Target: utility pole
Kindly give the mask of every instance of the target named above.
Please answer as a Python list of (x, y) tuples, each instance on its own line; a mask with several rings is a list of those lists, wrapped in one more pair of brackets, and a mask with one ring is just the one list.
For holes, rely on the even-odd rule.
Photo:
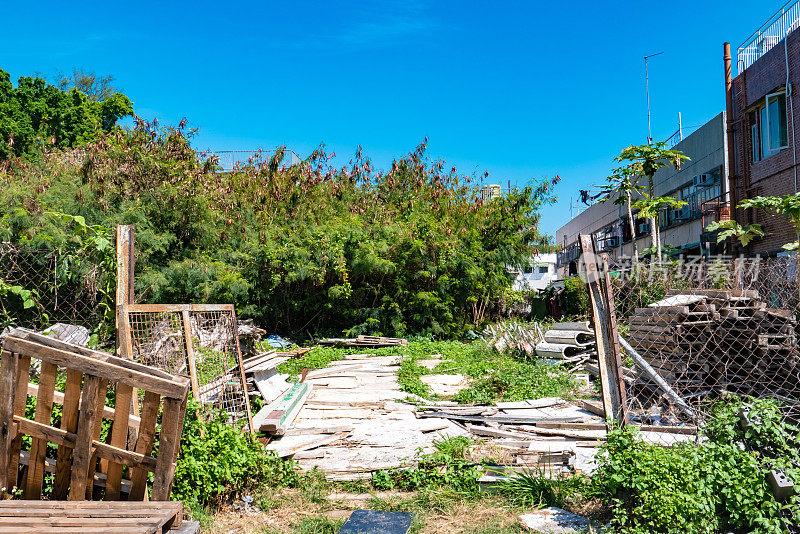
[(648, 60), (648, 59), (662, 54), (665, 52), (663, 52), (656, 53), (644, 56), (645, 68), (646, 88), (647, 106), (648, 128), (648, 138), (647, 136), (648, 145), (651, 145), (653, 140), (652, 136), (651, 125), (650, 97), (649, 92)]

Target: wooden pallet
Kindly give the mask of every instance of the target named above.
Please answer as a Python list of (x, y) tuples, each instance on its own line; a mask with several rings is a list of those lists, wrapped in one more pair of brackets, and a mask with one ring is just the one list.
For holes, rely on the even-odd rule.
[[(128, 500), (139, 501), (146, 499), (148, 472), (153, 472), (152, 496), (157, 502), (169, 499), (189, 389), (189, 378), (174, 375), (105, 353), (73, 345), (23, 329), (15, 329), (4, 340), (0, 370), (0, 480), (5, 488), (19, 487), (28, 500), (41, 499), (45, 471), (54, 469), (53, 499), (74, 501), (94, 498), (94, 481), (104, 479), (104, 500), (120, 500), (123, 492), (128, 492)], [(26, 418), (26, 405), (33, 391), (37, 405), (33, 419)], [(33, 360), (39, 360), (38, 385), (28, 384)], [(116, 406), (112, 409), (105, 406), (106, 391), (115, 387)], [(135, 389), (144, 395), (139, 417), (131, 415), (131, 407), (139, 401)], [(103, 418), (113, 422), (105, 442), (100, 439)], [(47, 458), (48, 444), (57, 445), (56, 458)], [(24, 434), (32, 438), (29, 451), (22, 450)], [(61, 417), (54, 417), (54, 403), (62, 404)], [(159, 444), (157, 456), (152, 451), (158, 427)], [(64, 377), (64, 391), (59, 391), (57, 377)], [(127, 467), (127, 480), (122, 480)]]
[(179, 502), (104, 502), (5, 500), (0, 502), (0, 533), (23, 533), (91, 534), (95, 533), (124, 534), (162, 534), (180, 529), (182, 524), (183, 505)]

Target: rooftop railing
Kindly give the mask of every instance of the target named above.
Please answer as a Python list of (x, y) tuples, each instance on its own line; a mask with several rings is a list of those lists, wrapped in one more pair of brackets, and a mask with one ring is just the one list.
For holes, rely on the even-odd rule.
[[(198, 157), (202, 163), (210, 157), (217, 157), (218, 170), (224, 172), (229, 172), (238, 166), (250, 164), (250, 165), (263, 163), (268, 161), (275, 156), (277, 150), (235, 150), (198, 152)], [(282, 164), (288, 166), (299, 163), (303, 160), (293, 151), (286, 148)]]
[(737, 50), (737, 72), (741, 73), (772, 48), (783, 40), (787, 35), (800, 26), (800, 0), (790, 0), (747, 39)]

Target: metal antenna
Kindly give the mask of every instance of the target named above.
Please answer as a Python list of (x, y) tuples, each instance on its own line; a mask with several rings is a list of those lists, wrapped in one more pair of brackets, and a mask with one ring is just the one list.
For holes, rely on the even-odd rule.
[(648, 59), (662, 54), (665, 52), (656, 53), (644, 56), (645, 67), (646, 87), (647, 105), (648, 127), (648, 145), (652, 144), (651, 119), (650, 103), (649, 88), (648, 65)]

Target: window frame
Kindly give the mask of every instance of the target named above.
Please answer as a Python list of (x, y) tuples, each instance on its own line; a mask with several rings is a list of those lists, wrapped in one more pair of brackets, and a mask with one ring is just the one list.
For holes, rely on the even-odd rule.
[[(754, 163), (762, 161), (789, 147), (788, 136), (788, 107), (789, 103), (787, 99), (786, 90), (782, 89), (768, 94), (749, 110), (751, 145), (751, 158)], [(776, 114), (770, 114), (770, 106), (775, 100), (783, 98), (783, 113), (777, 114), (778, 126), (778, 136), (783, 132), (784, 143), (773, 145), (771, 124)]]
[[(782, 91), (779, 91), (766, 95), (765, 99), (765, 103), (767, 122), (767, 146), (770, 152), (770, 156), (784, 149), (788, 148), (788, 130), (787, 107), (788, 103), (786, 97), (786, 90)], [(772, 132), (770, 116), (770, 98), (779, 98), (783, 96), (783, 108), (784, 112), (780, 118), (782, 122), (783, 130), (785, 130), (785, 144), (783, 145), (772, 147)]]

